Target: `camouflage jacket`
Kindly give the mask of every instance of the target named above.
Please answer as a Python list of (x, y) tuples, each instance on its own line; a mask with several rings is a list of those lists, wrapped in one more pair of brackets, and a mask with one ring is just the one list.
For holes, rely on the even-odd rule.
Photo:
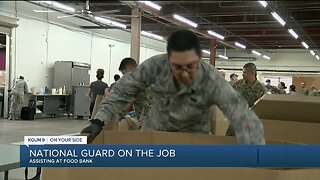
[(271, 85), (265, 85), (266, 91), (271, 93), (272, 94), (280, 94), (284, 92), (281, 92), (281, 90), (275, 86)]
[(237, 81), (233, 86), (235, 90), (239, 92), (247, 101), (249, 105), (249, 107), (252, 107), (257, 100), (263, 96), (266, 92), (266, 88), (257, 80), (255, 80), (253, 84), (249, 85), (247, 85), (244, 79), (240, 79), (242, 80)]
[(309, 90), (306, 88), (302, 89), (301, 88), (300, 94), (303, 95), (308, 95), (309, 94)]
[(140, 65), (133, 72), (122, 78), (114, 85), (113, 90), (101, 103), (95, 118), (109, 123), (112, 116), (122, 107), (135, 100), (135, 95), (144, 91), (147, 87), (150, 88), (151, 104), (151, 108), (146, 116), (143, 117), (143, 121), (142, 130), (150, 130), (174, 132), (210, 133), (211, 123), (210, 106), (216, 104), (230, 121), (236, 132), (238, 142), (246, 144), (265, 144), (265, 142), (262, 123), (253, 111), (249, 109), (246, 100), (230, 86), (230, 84), (221, 77), (217, 69), (210, 65), (204, 62), (200, 63), (197, 76), (191, 86), (185, 87), (178, 91), (174, 84), (174, 80), (167, 54), (155, 56), (145, 61)]
[(285, 90), (283, 89), (279, 89), (281, 95), (282, 94), (287, 94)]
[(138, 97), (137, 95), (136, 99), (133, 104), (134, 104), (134, 109), (138, 115), (138, 119), (141, 120), (148, 112), (151, 107), (151, 99), (149, 93), (149, 88), (148, 88), (143, 92), (138, 94)]
[(318, 91), (316, 90), (311, 90), (310, 94), (308, 95), (313, 96), (318, 96)]

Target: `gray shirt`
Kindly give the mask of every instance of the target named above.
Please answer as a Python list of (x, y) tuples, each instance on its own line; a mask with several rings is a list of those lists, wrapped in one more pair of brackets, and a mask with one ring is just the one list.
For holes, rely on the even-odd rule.
[(95, 81), (90, 84), (90, 88), (92, 92), (91, 99), (91, 103), (94, 103), (96, 99), (97, 95), (104, 95), (106, 87), (107, 89), (108, 87), (108, 85), (104, 82), (102, 80), (98, 80), (96, 81)]
[(135, 95), (143, 91), (148, 87), (150, 88), (151, 104), (151, 108), (146, 116), (144, 116), (142, 130), (149, 130), (177, 132), (209, 133), (211, 125), (210, 107), (216, 104), (226, 116), (229, 120), (234, 129), (239, 143), (252, 144), (265, 144), (265, 142), (262, 123), (253, 111), (248, 108), (248, 104), (244, 98), (230, 86), (230, 84), (221, 77), (217, 69), (207, 63), (201, 62), (196, 79), (191, 86), (177, 90), (174, 84), (174, 77), (171, 71), (169, 60), (167, 54), (152, 57), (141, 64), (136, 70), (120, 79), (113, 87), (113, 91), (101, 103), (95, 118), (109, 123), (115, 113), (122, 107), (135, 100)]

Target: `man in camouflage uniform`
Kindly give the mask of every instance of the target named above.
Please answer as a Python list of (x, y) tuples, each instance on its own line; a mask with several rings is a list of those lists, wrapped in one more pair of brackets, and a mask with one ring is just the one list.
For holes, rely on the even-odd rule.
[(312, 96), (318, 96), (318, 91), (316, 87), (314, 87), (316, 86), (312, 84), (310, 90), (311, 90), (309, 95)]
[(300, 94), (303, 95), (308, 95), (309, 93), (309, 91), (306, 87), (306, 82), (302, 81), (301, 84), (301, 89)]
[[(256, 101), (262, 97), (266, 92), (266, 88), (263, 85), (263, 84), (258, 81), (256, 77), (257, 73), (256, 71), (257, 71), (256, 67), (254, 63), (248, 63), (244, 65), (243, 70), (243, 78), (236, 82), (233, 86), (233, 88), (237, 91), (247, 100), (249, 107), (252, 107)], [(227, 135), (232, 136), (236, 135), (231, 124), (228, 129), (227, 134)]]
[(266, 90), (268, 94), (281, 94), (280, 90), (275, 86), (271, 85), (271, 83), (270, 79), (268, 79), (264, 82), (266, 83), (265, 86)]
[(178, 30), (169, 37), (167, 47), (167, 54), (158, 55), (151, 58), (142, 63), (136, 70), (119, 80), (114, 87), (114, 91), (102, 101), (98, 112), (95, 119), (91, 120), (91, 125), (82, 130), (83, 133), (90, 133), (88, 140), (90, 143), (101, 131), (104, 123), (109, 123), (112, 116), (117, 110), (135, 99), (135, 95), (143, 91), (148, 87), (152, 96), (151, 107), (148, 113), (143, 119), (142, 130), (160, 131), (175, 132), (210, 133), (211, 124), (210, 107), (215, 104), (219, 107), (229, 120), (236, 132), (238, 142), (246, 144), (265, 144), (265, 142), (262, 123), (253, 111), (248, 108), (248, 105), (244, 98), (238, 93), (222, 78), (217, 69), (201, 60), (202, 57), (200, 43), (198, 38), (191, 30)]
[[(133, 106), (134, 110), (137, 114), (138, 121), (138, 126), (140, 127), (142, 123), (141, 118), (147, 114), (151, 106), (151, 100), (149, 96), (148, 95), (149, 90), (147, 89), (145, 89), (145, 91), (139, 93), (136, 97), (134, 103), (133, 101)], [(126, 76), (134, 70), (136, 69), (137, 65), (136, 61), (134, 59), (130, 58), (124, 58), (121, 62), (118, 70), (125, 76)], [(128, 112), (124, 112), (128, 109), (126, 107), (126, 109), (118, 114), (121, 116), (125, 116), (127, 113)]]

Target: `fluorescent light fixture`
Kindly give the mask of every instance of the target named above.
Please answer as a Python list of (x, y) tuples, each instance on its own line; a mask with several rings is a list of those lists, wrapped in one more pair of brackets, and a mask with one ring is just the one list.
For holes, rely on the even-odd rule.
[(44, 13), (55, 12), (57, 11), (49, 10), (32, 10), (35, 12), (40, 13)]
[(292, 29), (288, 29), (289, 33), (296, 39), (298, 38), (298, 36)]
[(44, 3), (55, 7), (59, 9), (74, 13), (75, 12), (76, 12), (75, 8), (71, 7), (61, 3), (54, 1), (35, 1), (39, 3)]
[(272, 15), (283, 27), (286, 23), (277, 13), (273, 12), (271, 12)]
[(202, 50), (202, 52), (210, 55), (210, 51), (206, 50)]
[(213, 31), (209, 30), (207, 31), (208, 33), (209, 34), (218, 38), (222, 40), (224, 40), (225, 37)]
[(261, 56), (261, 53), (258, 52), (254, 50), (252, 50), (252, 53), (257, 54), (255, 55)]
[(257, 1), (264, 7), (266, 7), (268, 4), (266, 1)]
[(223, 55), (218, 55), (218, 57), (228, 60), (228, 57)]
[(163, 37), (149, 32), (143, 31), (141, 31), (141, 33), (142, 35), (150, 37), (156, 39), (161, 40), (165, 39)]
[(94, 19), (99, 22), (103, 24), (109, 25), (110, 26), (114, 26), (122, 28), (124, 28), (125, 30), (126, 26), (127, 25), (114, 21), (104, 18), (96, 16), (95, 15)]
[(310, 50), (310, 52), (314, 57), (315, 53), (313, 50)]
[(235, 42), (235, 45), (243, 49), (246, 49), (246, 46), (237, 42)]
[(305, 42), (301, 42), (301, 43), (307, 50), (309, 47)]
[(270, 60), (271, 58), (269, 56), (263, 55), (263, 58)]
[(318, 59), (316, 60), (320, 60), (319, 56), (318, 55), (314, 56)]
[(178, 20), (187, 24), (195, 28), (199, 25), (198, 24), (183, 17), (179, 15), (175, 14), (174, 13), (173, 17)]
[(140, 1), (138, 2), (144, 3), (144, 4), (153, 8), (157, 10), (161, 10), (162, 7), (150, 1)]

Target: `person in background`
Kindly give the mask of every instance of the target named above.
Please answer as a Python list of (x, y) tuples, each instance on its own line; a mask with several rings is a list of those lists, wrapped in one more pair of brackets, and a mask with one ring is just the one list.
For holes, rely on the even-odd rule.
[(11, 102), (10, 107), (8, 120), (14, 120), (18, 117), (16, 117), (17, 112), (22, 105), (24, 100), (24, 95), (25, 93), (29, 93), (28, 85), (27, 84), (24, 80), (24, 76), (20, 76), (15, 83), (11, 90), (9, 94), (11, 97)]
[(211, 130), (211, 117), (210, 113), (212, 105), (217, 105), (229, 120), (236, 132), (238, 143), (249, 144), (265, 144), (265, 141), (262, 122), (253, 111), (248, 108), (248, 104), (244, 98), (230, 86), (226, 80), (221, 76), (216, 68), (202, 61), (202, 56), (200, 42), (196, 34), (189, 30), (183, 29), (175, 32), (168, 38), (167, 49), (167, 54), (156, 55), (145, 61), (133, 71), (127, 75), (122, 77), (114, 86), (112, 92), (101, 102), (99, 110), (96, 116), (91, 121), (91, 125), (83, 129), (81, 133), (89, 133), (88, 140), (89, 144), (101, 132), (104, 125), (108, 125), (115, 114), (129, 103), (133, 102), (138, 94), (145, 91), (146, 88), (150, 88), (150, 93), (152, 98), (151, 107), (147, 115), (143, 117), (142, 131), (156, 131), (179, 132), (200, 133), (209, 134)]
[(249, 107), (252, 107), (257, 100), (263, 96), (266, 92), (266, 88), (257, 80), (256, 75), (257, 77), (257, 72), (256, 65), (253, 63), (248, 63), (243, 66), (243, 79), (238, 80), (233, 86), (235, 90), (239, 92), (247, 101), (249, 105)]
[(265, 82), (265, 87), (267, 91), (268, 94), (280, 94), (280, 90), (275, 86), (271, 85), (271, 80), (269, 79), (268, 78)]
[(90, 86), (88, 93), (88, 95), (91, 99), (90, 108), (90, 117), (91, 119), (92, 112), (94, 108), (95, 102), (97, 95), (102, 95), (106, 96), (108, 93), (108, 84), (107, 84), (101, 80), (104, 78), (104, 70), (102, 69), (97, 69), (96, 74), (96, 76), (97, 80), (91, 83)]
[(222, 69), (220, 70), (219, 71), (221, 76), (225, 79), (226, 79), (226, 71)]
[(229, 84), (232, 86), (234, 86), (232, 85), (238, 81), (238, 75), (234, 73), (230, 75), (230, 79)]
[[(137, 117), (139, 122), (138, 126), (142, 127), (142, 122), (141, 120), (148, 112), (151, 107), (151, 100), (148, 89), (144, 89), (146, 90), (142, 92), (137, 95), (134, 102), (133, 101), (133, 106), (131, 105), (128, 110), (128, 112), (132, 111), (133, 110), (137, 113)], [(137, 65), (136, 61), (132, 58), (124, 58), (121, 62), (118, 70), (124, 75), (122, 76), (126, 76), (130, 73), (136, 69)]]
[(279, 82), (278, 84), (278, 88), (280, 92), (279, 94), (286, 94), (286, 93), (285, 89), (288, 87), (286, 87), (284, 82)]
[(312, 84), (311, 86), (309, 95), (312, 96), (318, 96), (318, 91), (316, 87), (314, 87), (316, 86)]
[(309, 93), (309, 91), (306, 87), (306, 82), (302, 81), (301, 84), (301, 89), (300, 94), (303, 95), (308, 95)]
[(289, 94), (292, 95), (296, 95), (299, 93), (296, 93), (296, 89), (295, 85), (290, 85), (289, 90)]
[[(248, 103), (249, 107), (252, 107), (257, 100), (259, 99), (266, 93), (266, 89), (263, 85), (263, 84), (258, 81), (256, 77), (257, 76), (257, 72), (256, 65), (253, 63), (248, 63), (243, 66), (243, 79), (241, 79), (234, 84), (233, 87), (236, 91), (240, 93)], [(229, 136), (235, 136), (235, 132), (232, 126), (230, 125), (228, 129), (226, 134)]]
[(112, 88), (116, 82), (120, 79), (120, 75), (116, 74), (114, 76), (114, 80), (115, 82), (111, 84), (108, 90), (110, 93), (112, 89)]

